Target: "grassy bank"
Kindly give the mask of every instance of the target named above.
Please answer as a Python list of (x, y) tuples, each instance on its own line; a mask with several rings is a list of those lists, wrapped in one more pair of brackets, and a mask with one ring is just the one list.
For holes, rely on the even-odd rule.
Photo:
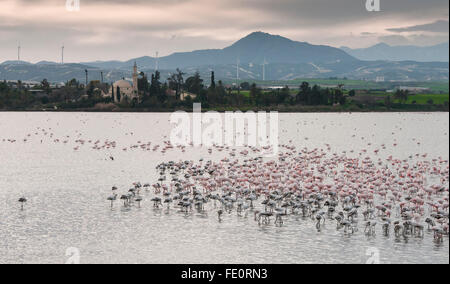
[[(406, 104), (394, 103), (389, 107), (382, 104), (368, 105), (353, 102), (342, 106), (341, 105), (333, 106), (314, 106), (292, 105), (264, 106), (249, 106), (227, 107), (225, 106), (212, 108), (202, 107), (202, 111), (216, 111), (220, 112), (233, 111), (240, 111), (244, 112), (249, 111), (277, 111), (283, 113), (318, 113), (322, 112), (326, 113), (353, 112), (448, 112), (449, 108), (448, 104)], [(77, 108), (55, 108), (51, 107), (47, 108), (34, 108), (28, 109), (24, 108), (10, 109), (5, 109), (0, 111), (24, 111), (39, 112), (43, 111), (50, 112), (168, 112), (181, 111), (192, 112), (192, 107), (181, 106), (177, 107), (163, 107), (141, 108), (135, 108), (112, 106), (83, 107)]]
[[(284, 81), (255, 81), (251, 80), (251, 83), (254, 83), (261, 87), (276, 86), (286, 86), (298, 88), (303, 82), (307, 82), (311, 85), (318, 85), (324, 87), (335, 87), (342, 84), (347, 90), (353, 89), (358, 90), (390, 90), (395, 89), (400, 86), (417, 87), (429, 88), (431, 92), (439, 94), (444, 93), (449, 93), (449, 81), (417, 82), (379, 82), (371, 81), (336, 78), (299, 78), (299, 79)], [(229, 84), (236, 83), (235, 81), (230, 81)], [(240, 81), (242, 84), (244, 81)]]

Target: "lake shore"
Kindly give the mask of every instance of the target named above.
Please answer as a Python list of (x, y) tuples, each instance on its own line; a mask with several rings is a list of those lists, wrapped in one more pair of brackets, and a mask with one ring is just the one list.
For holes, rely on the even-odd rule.
[[(232, 107), (220, 107), (210, 108), (202, 106), (202, 112), (213, 111), (221, 112), (234, 111), (253, 111), (257, 112), (262, 111), (276, 111), (282, 113), (347, 113), (351, 112), (360, 113), (379, 113), (402, 112), (449, 112), (449, 105), (417, 105), (407, 104), (409, 105), (396, 104), (388, 108), (384, 106), (359, 106), (355, 105), (345, 106), (301, 106), (297, 105), (293, 106), (281, 106), (259, 107), (252, 106)], [(189, 107), (164, 108), (160, 107), (150, 108), (138, 108), (120, 107), (116, 105), (112, 105), (108, 106), (99, 106), (84, 108), (32, 108), (0, 109), (0, 112), (95, 112), (128, 113), (132, 112), (141, 113), (169, 113), (177, 111), (181, 111), (192, 112), (193, 108)]]

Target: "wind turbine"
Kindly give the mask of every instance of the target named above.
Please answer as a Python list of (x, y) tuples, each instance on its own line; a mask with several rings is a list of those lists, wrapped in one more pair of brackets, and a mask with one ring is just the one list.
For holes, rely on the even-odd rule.
[(266, 71), (265, 66), (269, 63), (266, 61), (266, 57), (264, 57), (264, 60), (262, 65), (263, 67), (263, 81), (267, 80), (266, 79)]
[(64, 64), (64, 47), (65, 49), (64, 45), (64, 43), (61, 48), (61, 64)]
[(239, 77), (239, 69), (240, 63), (240, 59), (238, 56), (237, 60), (236, 69), (236, 82), (238, 90), (238, 94), (240, 94), (240, 90)]
[(20, 60), (21, 45), (19, 40), (18, 47), (18, 58), (17, 56), (18, 60), (17, 58), (19, 64)]
[(240, 60), (240, 58), (238, 58), (237, 61), (237, 65), (236, 66), (237, 68), (236, 73), (237, 71), (236, 76), (237, 80), (241, 79), (239, 77)]

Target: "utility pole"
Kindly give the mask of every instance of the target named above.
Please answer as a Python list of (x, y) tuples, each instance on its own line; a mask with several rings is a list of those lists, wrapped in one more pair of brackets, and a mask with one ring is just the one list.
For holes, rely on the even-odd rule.
[(86, 68), (85, 70), (86, 82), (85, 86), (87, 89), (88, 83), (88, 71)]
[(104, 71), (101, 71), (101, 81), (102, 85), (104, 81), (103, 72)]
[(64, 43), (61, 48), (61, 64), (64, 64)]

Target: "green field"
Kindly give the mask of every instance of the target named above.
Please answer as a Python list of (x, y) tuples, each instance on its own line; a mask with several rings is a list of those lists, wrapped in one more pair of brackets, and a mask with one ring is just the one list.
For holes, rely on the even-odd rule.
[[(443, 82), (379, 82), (359, 80), (343, 79), (333, 79), (301, 78), (293, 80), (287, 81), (247, 81), (250, 83), (254, 83), (261, 87), (276, 86), (286, 86), (298, 88), (302, 82), (307, 82), (311, 85), (319, 85), (323, 87), (334, 87), (342, 84), (346, 90), (354, 89), (359, 90), (363, 89), (368, 90), (388, 90), (395, 89), (400, 86), (417, 87), (429, 88), (432, 93), (441, 94), (449, 94), (449, 81)], [(246, 81), (240, 81), (239, 83), (248, 82)], [(230, 84), (237, 83), (229, 81)]]
[(422, 86), (426, 88), (430, 88), (434, 93), (449, 93), (449, 82), (425, 82), (423, 83), (417, 83), (417, 86)]
[(407, 103), (410, 104), (414, 102), (418, 104), (427, 104), (430, 99), (432, 100), (434, 104), (443, 104), (447, 102), (448, 104), (449, 100), (449, 94), (419, 94), (415, 95), (410, 95), (408, 98)]

